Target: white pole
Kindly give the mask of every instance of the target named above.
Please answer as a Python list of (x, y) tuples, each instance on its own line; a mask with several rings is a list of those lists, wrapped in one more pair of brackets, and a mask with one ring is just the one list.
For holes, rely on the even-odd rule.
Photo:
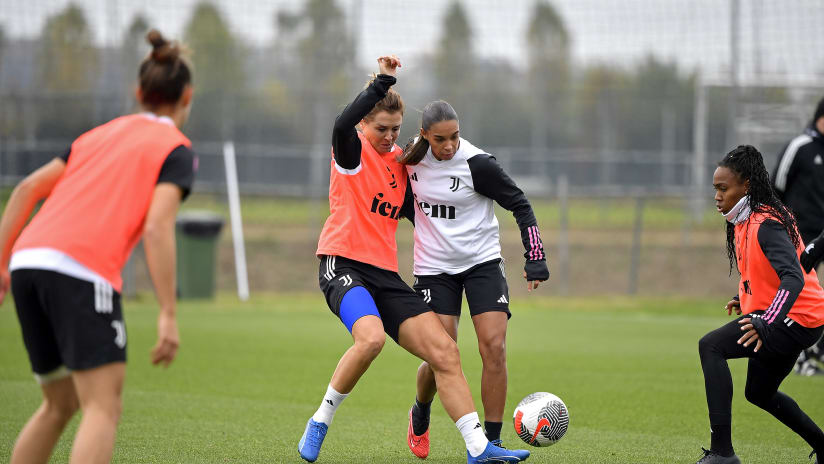
[(568, 203), (569, 199), (569, 184), (567, 174), (563, 174), (559, 177), (557, 185), (558, 191), (560, 224), (559, 237), (559, 262), (561, 294), (565, 296), (569, 294), (570, 270), (569, 231), (569, 207)]
[(247, 301), (249, 297), (249, 288), (243, 235), (235, 155), (235, 149), (232, 141), (228, 141), (224, 143), (223, 150), (225, 165), (228, 198), (236, 269), (238, 296), (241, 301)]
[(692, 187), (692, 217), (694, 222), (698, 222), (701, 218), (703, 214), (703, 209), (705, 202), (704, 196), (708, 186), (705, 185), (707, 131), (708, 127), (707, 121), (708, 115), (707, 87), (702, 80), (700, 73), (695, 80), (695, 99), (693, 137), (693, 144), (694, 154), (693, 158)]

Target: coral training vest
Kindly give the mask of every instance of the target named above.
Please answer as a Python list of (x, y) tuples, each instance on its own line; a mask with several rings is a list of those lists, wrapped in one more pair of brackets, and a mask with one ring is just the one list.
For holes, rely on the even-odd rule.
[(398, 271), (397, 256), (396, 231), (407, 186), (407, 179), (404, 167), (395, 160), (402, 150), (396, 144), (390, 153), (378, 154), (362, 133), (357, 133), (362, 145), (360, 165), (352, 170), (343, 169), (332, 159), (329, 194), (330, 214), (325, 223), (319, 239), (317, 255), (331, 255), (344, 257), (394, 272)]
[(136, 114), (117, 118), (82, 135), (72, 143), (70, 156), (64, 172), (39, 211), (17, 239), (12, 252), (33, 248), (52, 248), (64, 253), (109, 281), (117, 291), (121, 291), (122, 284), (121, 271), (129, 255), (141, 236), (145, 219), (162, 165), (170, 153), (180, 145), (190, 147), (191, 143), (177, 128), (150, 115)]
[[(735, 226), (735, 236), (737, 264), (741, 276), (739, 284), (739, 294), (742, 313), (748, 314), (754, 311), (768, 309), (776, 296), (780, 283), (778, 275), (761, 249), (758, 240), (758, 232), (762, 223), (772, 217), (763, 213), (752, 213), (748, 219)], [(820, 285), (815, 270), (805, 274), (802, 269), (804, 280), (804, 286), (789, 312), (788, 317), (803, 326), (809, 328), (814, 328), (824, 325), (824, 291)], [(796, 251), (799, 256), (805, 250), (800, 244)]]

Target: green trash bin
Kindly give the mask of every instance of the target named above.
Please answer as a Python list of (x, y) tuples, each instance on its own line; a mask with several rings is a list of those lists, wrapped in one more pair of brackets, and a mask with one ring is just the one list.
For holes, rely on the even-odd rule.
[(207, 298), (213, 298), (215, 291), (215, 280), (217, 249), (218, 238), (224, 222), (222, 217), (214, 213), (203, 211), (188, 211), (178, 215), (176, 222), (176, 244), (178, 297), (182, 299)]

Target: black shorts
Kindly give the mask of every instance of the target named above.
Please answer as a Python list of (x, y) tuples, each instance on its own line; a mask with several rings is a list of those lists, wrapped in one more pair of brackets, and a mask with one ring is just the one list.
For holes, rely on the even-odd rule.
[(503, 260), (499, 258), (476, 265), (458, 274), (416, 275), (414, 289), (434, 311), (439, 314), (459, 316), (461, 312), (462, 292), (465, 291), (471, 316), (491, 311), (498, 311), (505, 312), (510, 318), (508, 286), (506, 280)]
[(106, 283), (93, 283), (53, 271), (34, 269), (18, 269), (11, 272), (11, 287), (26, 349), (34, 372), (39, 377), (51, 373), (63, 366), (71, 370), (91, 369), (109, 363), (126, 361), (126, 335), (122, 312), (120, 294)]
[(371, 295), (376, 305), (384, 327), (384, 331), (397, 342), (400, 324), (407, 319), (430, 311), (426, 304), (402, 279), (398, 273), (387, 270), (339, 256), (321, 256), (319, 271), (319, 285), (332, 312), (340, 319), (340, 304), (347, 291), (358, 286), (364, 287)]

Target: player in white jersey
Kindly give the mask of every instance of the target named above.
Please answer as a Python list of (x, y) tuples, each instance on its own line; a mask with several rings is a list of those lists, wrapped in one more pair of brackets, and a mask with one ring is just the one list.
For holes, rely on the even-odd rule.
[[(414, 288), (438, 315), (449, 334), (456, 340), (463, 292), (465, 291), (483, 363), (481, 391), (485, 418), (485, 430), (489, 440), (499, 445), (507, 386), (505, 341), (509, 310), (509, 298), (500, 243), (498, 222), (494, 212), (494, 201), (512, 212), (520, 229), (526, 260), (524, 275), (530, 292), (550, 276), (537, 223), (529, 201), (493, 157), (460, 137), (458, 116), (446, 101), (435, 101), (425, 105), (420, 136), (406, 148), (400, 161), (406, 166), (415, 201)], [(416, 402), (410, 410), (407, 445), (417, 457), (424, 458), (429, 454), (429, 408), (437, 390), (431, 368), (425, 362), (418, 369)]]

